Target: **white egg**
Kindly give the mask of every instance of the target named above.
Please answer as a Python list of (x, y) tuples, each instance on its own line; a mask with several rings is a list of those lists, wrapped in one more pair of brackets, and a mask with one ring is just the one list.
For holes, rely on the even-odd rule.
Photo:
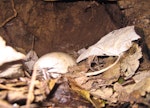
[(61, 76), (61, 74), (64, 74), (68, 72), (68, 67), (71, 66), (76, 65), (76, 63), (74, 59), (69, 55), (65, 53), (61, 52), (54, 52), (46, 54), (39, 58), (37, 62), (35, 63), (34, 67), (34, 71), (36, 71), (38, 75), (40, 72), (44, 79), (47, 79), (51, 77), (53, 78), (57, 78)]

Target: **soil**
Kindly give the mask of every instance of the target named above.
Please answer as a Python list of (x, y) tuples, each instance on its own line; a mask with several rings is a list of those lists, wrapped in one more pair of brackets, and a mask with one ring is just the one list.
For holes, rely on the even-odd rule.
[[(121, 13), (118, 6), (114, 4), (106, 7), (103, 3), (92, 2), (90, 1), (67, 2), (48, 2), (40, 1), (36, 2), (33, 0), (28, 0), (24, 1), (20, 0), (16, 0), (14, 1), (16, 12), (17, 10), (17, 16), (10, 21), (5, 24), (0, 30), (0, 35), (6, 39), (8, 44), (15, 47), (19, 47), (25, 49), (27, 52), (32, 49), (32, 45), (34, 40), (35, 40), (34, 48), (37, 53), (40, 56), (46, 53), (54, 51), (65, 51), (63, 52), (75, 51), (93, 44), (97, 41), (103, 36), (109, 32), (122, 26), (121, 24), (122, 20)], [(10, 1), (1, 1), (2, 14), (0, 20), (1, 23), (10, 16), (14, 14)], [(110, 10), (113, 15), (109, 15), (107, 10)], [(106, 8), (112, 8), (111, 9)]]
[(148, 52), (150, 57), (150, 1), (146, 0), (119, 0), (118, 3), (119, 6), (122, 12), (126, 17), (128, 22), (127, 25), (136, 25), (134, 26), (138, 27), (143, 30), (145, 38), (144, 36), (144, 39), (145, 40), (147, 47), (148, 45)]

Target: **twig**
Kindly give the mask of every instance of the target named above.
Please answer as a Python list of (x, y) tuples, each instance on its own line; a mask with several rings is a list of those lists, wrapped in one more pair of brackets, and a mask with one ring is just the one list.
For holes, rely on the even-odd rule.
[(14, 87), (11, 87), (6, 85), (0, 84), (0, 89), (10, 90), (15, 91), (24, 91), (28, 89), (25, 87), (18, 88)]
[(33, 38), (32, 45), (31, 49), (34, 50), (35, 40), (35, 36), (33, 34)]
[(4, 108), (13, 108), (13, 106), (9, 103), (1, 99), (0, 100), (0, 106)]
[(33, 71), (31, 79), (29, 88), (27, 98), (26, 104), (26, 108), (30, 108), (30, 105), (34, 98), (34, 92), (33, 94), (34, 90), (35, 83), (36, 77), (36, 69), (33, 70), (35, 71)]
[(14, 13), (14, 14), (5, 20), (0, 26), (1, 27), (2, 27), (8, 22), (17, 16), (17, 12), (14, 5), (14, 1), (12, 0), (11, 1), (12, 6)]
[(111, 68), (115, 65), (117, 64), (120, 59), (120, 56), (118, 56), (117, 60), (112, 64), (109, 66), (101, 70), (93, 72), (86, 73), (86, 76), (90, 76), (97, 75), (104, 72), (105, 71), (106, 71)]

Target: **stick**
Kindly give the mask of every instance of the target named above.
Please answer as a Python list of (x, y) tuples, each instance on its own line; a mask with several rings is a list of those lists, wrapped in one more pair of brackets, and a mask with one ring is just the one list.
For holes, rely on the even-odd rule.
[(36, 77), (36, 70), (35, 68), (32, 74), (31, 80), (28, 93), (27, 98), (26, 104), (26, 108), (30, 108), (30, 105), (34, 98), (34, 92), (33, 94), (34, 90), (35, 83)]

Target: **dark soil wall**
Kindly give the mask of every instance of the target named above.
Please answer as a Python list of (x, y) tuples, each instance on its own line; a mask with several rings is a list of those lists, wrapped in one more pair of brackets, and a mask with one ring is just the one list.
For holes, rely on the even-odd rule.
[[(99, 40), (103, 36), (111, 31), (120, 27), (121, 25), (122, 17), (120, 13), (119, 9), (116, 4), (109, 4), (99, 3), (92, 1), (65, 2), (49, 2), (30, 0), (24, 0), (26, 1), (18, 0), (14, 0), (14, 9), (16, 9), (17, 15), (16, 17), (12, 19), (0, 28), (0, 35), (6, 39), (8, 44), (15, 47), (19, 47), (24, 49), (28, 51), (32, 48), (32, 44), (35, 39), (35, 43), (34, 48), (40, 56), (46, 53), (53, 51), (62, 51), (66, 52), (71, 51), (76, 51), (84, 47), (91, 45)], [(14, 14), (11, 0), (5, 1), (0, 1), (0, 6), (2, 11), (0, 17), (0, 24), (2, 24), (6, 19), (10, 17)]]

